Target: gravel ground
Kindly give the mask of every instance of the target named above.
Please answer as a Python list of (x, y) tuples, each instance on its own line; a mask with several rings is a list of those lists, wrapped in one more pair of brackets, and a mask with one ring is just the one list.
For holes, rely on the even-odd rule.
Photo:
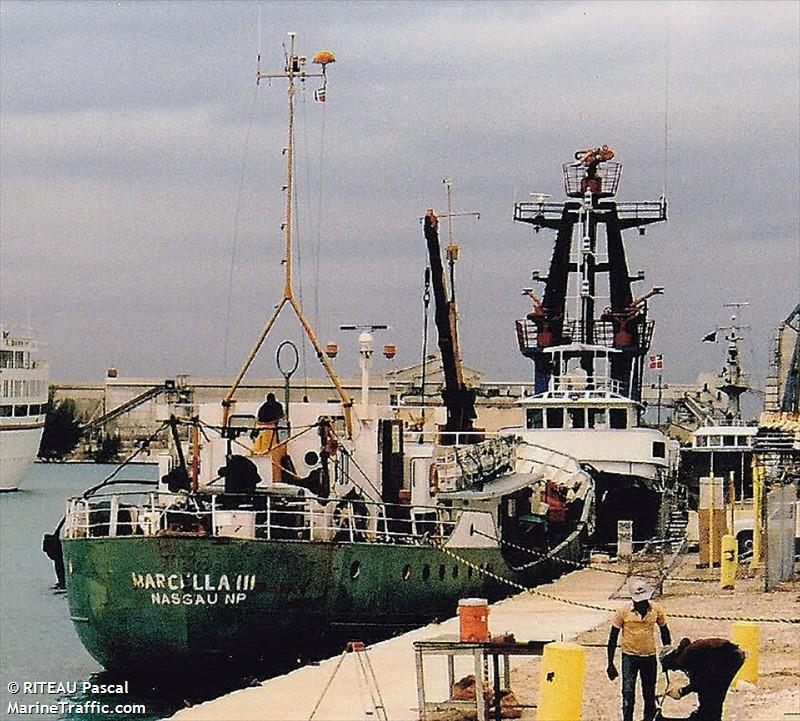
[[(800, 721), (800, 624), (761, 623), (760, 678), (757, 686), (743, 683), (729, 693), (725, 706), (725, 721)], [(669, 581), (665, 584), (663, 596), (656, 600), (664, 606), (668, 616), (672, 613), (706, 616), (722, 616), (764, 618), (795, 618), (800, 616), (800, 581), (792, 581), (769, 593), (760, 591), (760, 579), (738, 579), (736, 591), (722, 591), (716, 582), (696, 583)], [(583, 721), (615, 721), (620, 718), (620, 679), (610, 683), (605, 673), (606, 661), (605, 645), (610, 625), (604, 623), (589, 631), (579, 634), (575, 641), (587, 645), (587, 661), (583, 708)], [(703, 637), (730, 637), (731, 621), (673, 618), (668, 620), (674, 642), (685, 636), (693, 640)], [(538, 661), (525, 663), (517, 668), (513, 688), (535, 690), (538, 685), (539, 670)], [(696, 706), (694, 694), (678, 701), (665, 699), (663, 710), (668, 717), (686, 718)], [(689, 556), (674, 573), (681, 577), (703, 577), (708, 571), (695, 569), (693, 556)], [(624, 598), (601, 601), (604, 606), (622, 605)], [(524, 712), (523, 721), (532, 721), (537, 717), (534, 710)], [(662, 693), (665, 686), (664, 675), (660, 674), (656, 693)], [(523, 702), (533, 700), (533, 695), (517, 692)], [(640, 718), (642, 707), (640, 697), (637, 701), (636, 718)], [(617, 651), (617, 668), (621, 667)]]

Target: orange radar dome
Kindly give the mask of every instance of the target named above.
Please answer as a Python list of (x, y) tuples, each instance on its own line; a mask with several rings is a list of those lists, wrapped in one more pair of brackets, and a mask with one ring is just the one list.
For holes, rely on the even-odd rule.
[(336, 61), (335, 56), (332, 52), (326, 50), (318, 52), (312, 59), (312, 63), (316, 64), (320, 64), (324, 66), (328, 64)]

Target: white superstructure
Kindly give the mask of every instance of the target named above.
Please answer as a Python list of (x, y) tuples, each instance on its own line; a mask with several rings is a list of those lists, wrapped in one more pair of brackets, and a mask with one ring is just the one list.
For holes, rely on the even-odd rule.
[(0, 491), (17, 490), (26, 473), (36, 458), (43, 430), (48, 400), (48, 365), (40, 353), (41, 345), (29, 330), (0, 325)]
[[(621, 384), (608, 376), (605, 360), (615, 351), (604, 347), (573, 344), (552, 349), (551, 355), (561, 371), (551, 377), (548, 389), (542, 393), (522, 398), (518, 403), (525, 411), (524, 423), (516, 432), (525, 438), (570, 455), (600, 472), (621, 476), (636, 476), (658, 487), (677, 466), (678, 443), (670, 440), (658, 429), (645, 427), (640, 424), (640, 404), (625, 395)], [(595, 376), (589, 376), (577, 363), (588, 353), (594, 354)]]

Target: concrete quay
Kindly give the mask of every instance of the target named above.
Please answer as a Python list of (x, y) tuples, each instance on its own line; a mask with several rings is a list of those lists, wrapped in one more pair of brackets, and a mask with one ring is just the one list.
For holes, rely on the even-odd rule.
[[(339, 656), (266, 681), (257, 686), (233, 692), (220, 698), (180, 711), (172, 718), (178, 721), (296, 721), (309, 718), (330, 679)], [(517, 641), (540, 640), (570, 640), (608, 620), (612, 612), (598, 611), (554, 601), (535, 594), (526, 592), (493, 604), (488, 618), (491, 634), (513, 633)], [(368, 653), (385, 706), (387, 717), (393, 721), (415, 721), (419, 720), (413, 641), (458, 633), (458, 620), (454, 617), (440, 624), (433, 624), (368, 647)], [(334, 677), (315, 716), (322, 721), (353, 721), (366, 718), (365, 710), (369, 708), (368, 696), (355, 658), (350, 653)], [(621, 602), (610, 599), (624, 582), (625, 576), (585, 568), (536, 589), (570, 600), (613, 608)], [(445, 699), (449, 697), (445, 657), (434, 657), (425, 659), (426, 691), (429, 699)], [(473, 672), (471, 658), (456, 658), (456, 679)], [(516, 694), (535, 699), (535, 688), (514, 688)], [(512, 677), (519, 664), (531, 664), (530, 658), (511, 658)]]

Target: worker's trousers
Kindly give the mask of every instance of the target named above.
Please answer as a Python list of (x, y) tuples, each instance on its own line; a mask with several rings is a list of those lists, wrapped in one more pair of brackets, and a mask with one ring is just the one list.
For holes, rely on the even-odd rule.
[(642, 694), (644, 702), (644, 709), (643, 720), (650, 721), (654, 718), (656, 712), (655, 693), (657, 670), (657, 660), (655, 655), (639, 656), (622, 653), (622, 721), (634, 721), (635, 696), (637, 676), (641, 677)]

